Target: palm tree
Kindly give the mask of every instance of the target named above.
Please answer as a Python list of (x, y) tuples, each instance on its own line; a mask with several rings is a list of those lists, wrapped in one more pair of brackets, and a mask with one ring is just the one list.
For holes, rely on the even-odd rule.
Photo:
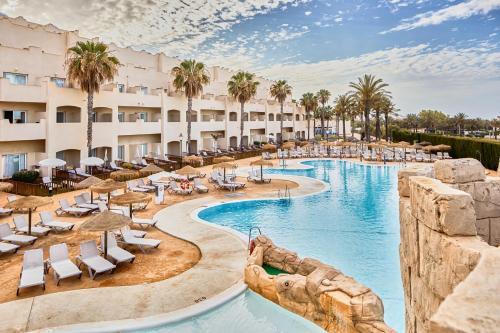
[(388, 86), (382, 79), (377, 79), (372, 75), (365, 74), (362, 78), (358, 78), (358, 83), (351, 82), (349, 86), (355, 90), (355, 95), (358, 100), (358, 103), (363, 106), (365, 137), (368, 142), (370, 142), (370, 112), (379, 97), (387, 92), (383, 89)]
[(303, 94), (301, 99), (300, 100), (300, 105), (304, 107), (305, 109), (307, 120), (307, 139), (309, 142), (310, 138), (310, 123), (311, 111), (313, 111), (317, 102), (316, 98), (313, 93), (309, 92)]
[(462, 130), (464, 127), (465, 121), (467, 117), (467, 115), (463, 113), (458, 113), (453, 119), (455, 124), (456, 124), (458, 131), (458, 135), (461, 136), (462, 136)]
[(284, 103), (286, 99), (292, 92), (292, 87), (288, 84), (286, 80), (279, 80), (271, 85), (270, 92), (271, 96), (275, 98), (280, 104), (281, 109), (280, 110), (280, 139), (279, 143), (281, 144), (283, 141), (283, 111)]
[(241, 107), (240, 130), (240, 149), (243, 150), (244, 115), (244, 104), (254, 97), (256, 95), (259, 82), (255, 80), (255, 75), (251, 73), (247, 72), (240, 71), (233, 75), (228, 83), (227, 83), (229, 95), (236, 99), (240, 103)]
[(406, 116), (406, 121), (408, 125), (409, 128), (414, 129), (414, 133), (417, 133), (419, 121), (418, 115), (416, 114), (411, 113)]
[(328, 141), (328, 132), (330, 120), (332, 120), (334, 115), (334, 111), (332, 107), (328, 105), (322, 108), (322, 113), (324, 116), (325, 121), (326, 119), (326, 137)]
[[(331, 94), (328, 90), (324, 89), (322, 89), (316, 94), (319, 103), (322, 105), (322, 111), (325, 111), (325, 106), (329, 99), (331, 95)], [(324, 124), (325, 116), (323, 112), (321, 114), (321, 132), (323, 138), (324, 136)]]
[(500, 127), (500, 116), (498, 116), (490, 122), (493, 127), (493, 131), (494, 139), (497, 140), (497, 134), (498, 130)]
[(182, 91), (188, 100), (187, 119), (187, 136), (188, 154), (191, 154), (191, 125), (192, 99), (202, 93), (204, 85), (208, 84), (210, 80), (209, 74), (204, 64), (193, 59), (183, 61), (172, 69), (172, 74), (174, 77), (173, 84), (177, 92), (178, 91)]
[(342, 119), (343, 135), (344, 142), (346, 139), (346, 133), (345, 122), (347, 117), (353, 117), (355, 116), (354, 109), (354, 101), (351, 95), (347, 94), (343, 94), (345, 95), (340, 95), (336, 98), (335, 103), (335, 111), (338, 116)]
[(98, 93), (101, 85), (107, 81), (113, 80), (118, 71), (120, 64), (119, 60), (115, 57), (111, 55), (107, 45), (100, 42), (87, 41), (85, 42), (77, 42), (76, 45), (68, 49), (66, 62), (67, 70), (67, 74), (69, 82), (78, 84), (81, 90), (87, 93), (87, 143), (88, 155), (90, 158), (92, 151), (92, 133), (93, 111), (93, 99), (94, 93)]
[(388, 141), (389, 125), (389, 116), (392, 114), (396, 114), (397, 110), (394, 103), (391, 100), (388, 96), (384, 96), (382, 106), (382, 112), (384, 115), (385, 135), (385, 140)]

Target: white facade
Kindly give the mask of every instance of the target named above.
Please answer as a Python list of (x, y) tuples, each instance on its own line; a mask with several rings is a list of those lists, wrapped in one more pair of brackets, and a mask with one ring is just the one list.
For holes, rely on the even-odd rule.
[[(54, 157), (64, 158), (70, 166), (78, 166), (80, 159), (86, 156), (87, 97), (80, 89), (73, 88), (65, 81), (66, 71), (64, 66), (66, 50), (80, 40), (84, 40), (78, 33), (61, 30), (51, 25), (44, 26), (28, 22), (22, 18), (11, 18), (0, 16), (0, 125), (0, 179), (9, 175), (13, 168), (29, 168), (43, 158)], [(187, 100), (173, 89), (171, 70), (180, 60), (160, 54), (152, 54), (110, 45), (110, 49), (123, 65), (114, 81), (102, 87), (100, 93), (94, 96), (93, 147), (100, 158), (106, 153), (109, 159), (121, 159), (129, 161), (146, 152), (155, 155), (180, 154), (180, 134), (183, 139), (183, 153), (186, 149), (187, 125), (186, 118)], [(234, 72), (220, 67), (211, 67), (209, 70), (211, 81), (204, 89), (203, 95), (193, 101), (192, 148), (197, 151), (202, 149), (211, 150), (215, 147), (225, 148), (239, 145), (240, 105), (227, 96), (227, 82)], [(280, 131), (280, 105), (268, 94), (272, 81), (259, 78), (260, 83), (256, 97), (244, 106), (247, 118), (244, 128), (244, 142), (250, 144), (254, 141), (265, 141), (270, 136), (276, 138)], [(308, 135), (304, 111), (289, 100), (284, 105), (284, 139), (304, 138)]]

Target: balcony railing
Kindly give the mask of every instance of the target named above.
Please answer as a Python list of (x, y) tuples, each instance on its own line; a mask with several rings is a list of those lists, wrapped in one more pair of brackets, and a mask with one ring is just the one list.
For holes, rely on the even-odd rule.
[(10, 123), (8, 119), (4, 119), (0, 121), (0, 141), (11, 141), (34, 140), (42, 140), (46, 138), (46, 119), (41, 119), (39, 123)]

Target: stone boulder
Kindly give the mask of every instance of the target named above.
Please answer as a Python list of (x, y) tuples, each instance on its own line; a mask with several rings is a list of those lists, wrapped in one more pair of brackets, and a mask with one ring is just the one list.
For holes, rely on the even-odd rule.
[(299, 267), (301, 261), (296, 253), (280, 247), (278, 247), (267, 237), (263, 235), (259, 235), (258, 237), (254, 239), (256, 247), (263, 247), (263, 256), (264, 262), (270, 266), (288, 273), (292, 274), (296, 273)]
[(400, 197), (409, 197), (410, 193), (409, 178), (415, 176), (423, 176), (431, 178), (435, 177), (434, 176), (434, 169), (432, 165), (430, 166), (419, 166), (404, 168), (398, 171), (398, 189)]
[(471, 158), (465, 158), (461, 159), (441, 160), (434, 162), (435, 178), (445, 183), (464, 183), (485, 180), (485, 169), (478, 160)]
[(433, 230), (444, 233), (448, 235), (477, 235), (475, 224), (476, 219), (472, 196), (462, 191), (449, 187), (438, 180), (419, 176), (410, 177), (410, 192), (411, 212), (413, 216)]

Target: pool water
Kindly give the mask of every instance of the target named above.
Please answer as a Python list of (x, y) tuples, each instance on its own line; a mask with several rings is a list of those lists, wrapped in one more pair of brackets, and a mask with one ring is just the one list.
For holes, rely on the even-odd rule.
[(324, 332), (320, 327), (306, 320), (301, 317), (278, 306), (259, 295), (250, 291), (246, 291), (225, 304), (206, 313), (196, 316), (189, 320), (185, 320), (156, 328), (138, 331), (136, 333), (154, 332), (155, 333), (197, 333), (201, 332), (206, 333), (218, 333), (222, 332), (231, 333), (248, 333), (252, 332), (267, 333), (302, 333), (307, 332), (311, 333)]
[(330, 184), (331, 189), (314, 195), (288, 200), (257, 200), (228, 203), (208, 208), (199, 213), (200, 218), (215, 224), (231, 227), (247, 235), (250, 227), (257, 226), (278, 245), (297, 252), (302, 257), (312, 257), (332, 265), (370, 288), (383, 299), (386, 323), (398, 331), (404, 331), (404, 311), (403, 292), (399, 267), (399, 219), (397, 185), (397, 167), (364, 165), (345, 161), (320, 160), (304, 162), (314, 168), (306, 170), (268, 170), (267, 173), (274, 173), (306, 176), (322, 180)]

